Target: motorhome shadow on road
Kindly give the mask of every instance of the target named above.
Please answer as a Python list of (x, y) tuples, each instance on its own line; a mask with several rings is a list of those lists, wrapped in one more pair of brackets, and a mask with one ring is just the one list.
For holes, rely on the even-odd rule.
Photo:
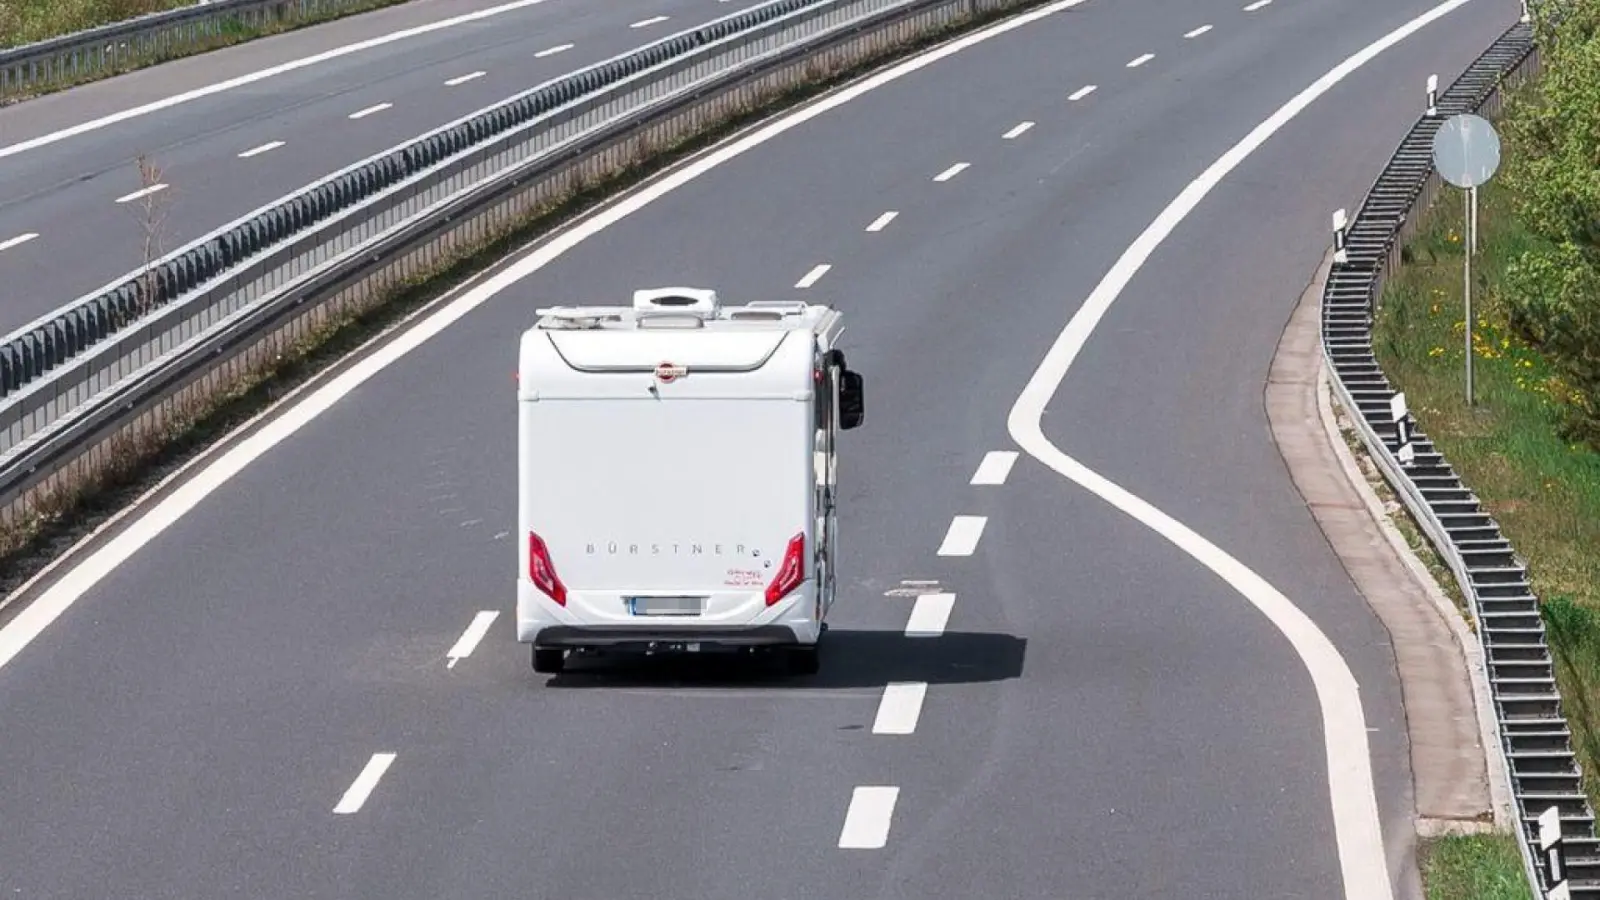
[(796, 675), (818, 672), (827, 618), (835, 598), (839, 435), (864, 423), (864, 384), (837, 346), (844, 322), (832, 307), (786, 300), (723, 307), (713, 290), (671, 287), (635, 291), (632, 306), (542, 308), (539, 319), (521, 338), (518, 375), (518, 562), (516, 618), (518, 641), (532, 645), (533, 668), (540, 672), (561, 672), (573, 651), (759, 649), (776, 652)]
[(544, 683), (551, 688), (600, 688), (655, 687), (840, 689), (881, 688), (892, 682), (919, 682), (931, 685), (979, 684), (1019, 679), (1023, 672), (1027, 642), (1024, 638), (993, 632), (946, 632), (936, 637), (908, 637), (901, 631), (850, 630), (837, 628), (828, 630), (830, 664), (812, 677), (792, 678), (758, 654), (629, 655), (615, 658), (602, 655), (593, 659), (571, 660), (562, 672)]

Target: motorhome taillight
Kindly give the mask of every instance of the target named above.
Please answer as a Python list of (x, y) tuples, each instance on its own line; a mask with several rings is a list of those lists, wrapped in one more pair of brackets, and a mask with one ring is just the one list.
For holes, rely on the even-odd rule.
[(552, 598), (557, 603), (564, 606), (566, 601), (566, 588), (556, 573), (547, 546), (540, 536), (530, 531), (528, 537), (529, 561), (529, 577), (535, 587)]
[(803, 582), (805, 570), (805, 537), (803, 532), (795, 535), (789, 542), (777, 573), (767, 587), (765, 597), (767, 606), (773, 605), (791, 592)]

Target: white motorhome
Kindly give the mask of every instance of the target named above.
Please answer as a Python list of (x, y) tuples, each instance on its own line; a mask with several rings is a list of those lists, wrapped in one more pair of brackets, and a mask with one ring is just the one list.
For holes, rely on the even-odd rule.
[(837, 540), (835, 447), (839, 431), (860, 426), (864, 413), (863, 383), (836, 346), (842, 329), (841, 313), (827, 306), (777, 300), (722, 307), (714, 290), (671, 287), (635, 291), (632, 306), (539, 309), (540, 319), (521, 337), (518, 382), (519, 473), (517, 630), (519, 642), (531, 644), (535, 672), (560, 672), (569, 652), (618, 648), (664, 650), (771, 648), (787, 654), (790, 672), (817, 672), (819, 643), (835, 594), (834, 549)]

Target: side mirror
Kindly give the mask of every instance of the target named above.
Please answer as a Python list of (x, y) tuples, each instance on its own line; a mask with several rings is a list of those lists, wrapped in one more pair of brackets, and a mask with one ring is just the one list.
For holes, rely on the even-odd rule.
[(840, 426), (843, 431), (860, 427), (864, 419), (864, 398), (863, 379), (859, 372), (843, 369), (840, 373)]

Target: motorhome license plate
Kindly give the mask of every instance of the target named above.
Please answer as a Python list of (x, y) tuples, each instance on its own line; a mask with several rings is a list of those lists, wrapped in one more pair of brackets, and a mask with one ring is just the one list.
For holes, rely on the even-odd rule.
[(702, 614), (704, 606), (704, 598), (687, 596), (639, 596), (626, 598), (629, 614), (637, 616), (690, 616)]

